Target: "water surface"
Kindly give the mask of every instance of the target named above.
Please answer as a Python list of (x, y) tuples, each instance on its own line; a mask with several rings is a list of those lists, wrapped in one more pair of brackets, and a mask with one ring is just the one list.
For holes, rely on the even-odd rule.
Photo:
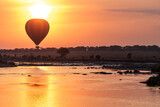
[[(4, 107), (160, 107), (160, 101), (159, 103), (160, 95), (160, 91), (158, 87), (154, 88), (148, 87), (144, 84), (138, 82), (144, 81), (152, 75), (132, 75), (134, 74), (126, 75), (120, 75), (115, 73), (117, 72), (109, 69), (87, 69), (86, 70), (87, 66), (80, 66), (76, 67), (72, 66), (42, 66), (44, 67), (38, 66), (21, 66), (13, 68), (0, 68), (0, 105)], [(114, 74), (105, 75), (99, 74), (93, 74), (89, 72), (97, 72), (101, 71), (110, 72)], [(86, 74), (88, 75), (81, 75)]]

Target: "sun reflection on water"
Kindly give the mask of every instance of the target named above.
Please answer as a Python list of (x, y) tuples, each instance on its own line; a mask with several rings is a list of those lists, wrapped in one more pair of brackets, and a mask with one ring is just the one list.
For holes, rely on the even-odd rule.
[[(160, 99), (159, 93), (152, 92), (143, 84), (137, 82), (149, 78), (149, 75), (135, 75), (137, 76), (129, 75), (121, 75), (117, 74), (109, 75), (104, 75), (92, 74), (88, 72), (101, 71), (102, 69), (87, 69), (83, 67), (77, 67), (77, 69), (73, 69), (73, 67), (67, 66), (64, 67), (60, 66), (45, 67), (41, 66), (34, 66), (30, 67), (22, 66), (21, 67), (9, 68), (0, 68), (0, 72), (6, 75), (0, 75), (0, 100), (1, 98), (0, 104), (4, 107), (85, 107), (105, 107), (103, 106), (112, 107), (116, 106), (122, 107), (131, 105), (135, 107), (138, 106), (153, 107), (159, 107), (159, 97)], [(116, 72), (112, 71), (103, 69), (106, 72)], [(84, 73), (88, 73), (88, 75), (81, 75)], [(120, 82), (119, 78), (123, 78)], [(81, 73), (79, 74), (72, 74), (74, 73)]]
[(25, 95), (26, 107), (52, 107), (57, 105), (53, 104), (55, 99), (53, 101), (53, 97), (55, 98), (57, 97), (54, 97), (56, 93), (57, 92), (52, 89), (56, 86), (52, 84), (51, 84), (54, 80), (53, 81), (53, 76), (33, 76), (35, 77), (27, 78), (26, 77), (26, 82), (28, 83), (25, 88), (29, 91), (24, 91)]

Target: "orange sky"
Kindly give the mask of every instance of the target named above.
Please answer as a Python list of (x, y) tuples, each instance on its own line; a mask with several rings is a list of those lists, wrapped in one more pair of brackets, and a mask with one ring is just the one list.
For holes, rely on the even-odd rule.
[(37, 3), (41, 2), (53, 7), (52, 10), (47, 19), (50, 24), (50, 31), (48, 35), (42, 42), (40, 45), (42, 47), (59, 47), (63, 46), (67, 47), (70, 46), (91, 46), (114, 45), (133, 45), (137, 44), (142, 45), (160, 45), (159, 38), (160, 40), (160, 6), (159, 8), (160, 0), (86, 0), (26, 0), (1, 0), (0, 7), (0, 37), (1, 35), (0, 44), (0, 48), (28, 48), (35, 47), (34, 43), (30, 39), (27, 35), (25, 31), (25, 24), (28, 20), (32, 18), (32, 16), (28, 10), (29, 7)]

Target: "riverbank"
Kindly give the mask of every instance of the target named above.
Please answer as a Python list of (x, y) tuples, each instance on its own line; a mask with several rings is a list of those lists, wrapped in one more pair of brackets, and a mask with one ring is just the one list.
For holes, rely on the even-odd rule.
[(15, 63), (13, 62), (4, 61), (0, 61), (0, 67), (16, 67)]
[[(127, 70), (150, 70), (152, 69), (150, 68), (158, 63), (143, 62), (144, 63), (140, 62), (142, 63), (138, 62), (112, 62), (98, 61), (92, 62), (94, 61), (56, 61), (58, 62), (54, 61), (56, 62), (16, 62), (14, 63), (18, 66), (98, 66), (102, 68), (103, 69), (112, 69)], [(87, 69), (92, 69), (92, 67), (88, 67)]]

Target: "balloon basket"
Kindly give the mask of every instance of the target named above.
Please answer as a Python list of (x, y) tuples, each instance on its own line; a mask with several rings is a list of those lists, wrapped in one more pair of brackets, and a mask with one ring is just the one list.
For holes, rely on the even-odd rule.
[(40, 47), (38, 45), (35, 47), (38, 51)]

